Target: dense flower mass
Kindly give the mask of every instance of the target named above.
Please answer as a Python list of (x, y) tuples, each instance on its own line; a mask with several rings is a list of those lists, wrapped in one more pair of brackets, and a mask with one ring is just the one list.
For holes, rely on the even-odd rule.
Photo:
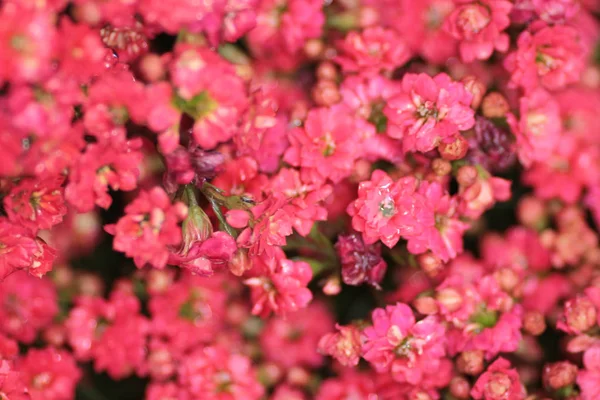
[(0, 400), (148, 399), (158, 400), (600, 400), (600, 146), (600, 6), (596, 0), (44, 0), (0, 0)]

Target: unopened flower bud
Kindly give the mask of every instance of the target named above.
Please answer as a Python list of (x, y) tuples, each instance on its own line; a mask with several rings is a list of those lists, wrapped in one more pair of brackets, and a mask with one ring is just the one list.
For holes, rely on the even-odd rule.
[(430, 252), (417, 255), (417, 262), (421, 269), (430, 277), (434, 277), (438, 275), (442, 271), (443, 265), (442, 261), (440, 259)]
[(287, 375), (287, 380), (290, 384), (301, 387), (306, 386), (309, 382), (311, 378), (310, 373), (306, 369), (301, 367), (296, 366), (289, 369)]
[(463, 166), (458, 169), (456, 178), (460, 186), (464, 187), (468, 187), (475, 183), (478, 177), (478, 173), (476, 168), (472, 166), (468, 165), (467, 166)]
[(545, 318), (544, 320), (544, 315), (537, 311), (530, 311), (525, 314), (523, 320), (523, 325), (526, 332), (532, 335), (536, 336), (540, 335), (545, 331), (546, 327)]
[(320, 339), (318, 346), (319, 353), (330, 355), (336, 359), (341, 364), (345, 366), (356, 366), (359, 361), (361, 353), (361, 341), (360, 332), (358, 328), (352, 325), (346, 326), (336, 325), (337, 332), (327, 334)]
[(533, 196), (524, 196), (519, 202), (517, 209), (517, 215), (520, 223), (529, 228), (538, 230), (542, 228), (546, 225), (547, 215), (545, 204), (543, 200)]
[(450, 392), (454, 398), (459, 399), (469, 399), (470, 386), (469, 382), (465, 378), (461, 376), (456, 377), (452, 378), (449, 388)]
[(306, 55), (309, 59), (318, 59), (322, 54), (324, 50), (324, 42), (320, 39), (309, 39), (304, 46), (304, 51)]
[(586, 297), (577, 297), (574, 299), (570, 300), (565, 303), (565, 321), (568, 328), (575, 332), (583, 332), (589, 330), (597, 324), (597, 311), (593, 303)]
[(165, 70), (163, 62), (159, 56), (153, 53), (148, 54), (144, 55), (140, 62), (140, 70), (146, 80), (150, 82), (155, 82), (161, 80), (165, 74)]
[(446, 160), (458, 160), (464, 158), (469, 148), (469, 145), (466, 139), (462, 136), (458, 135), (453, 142), (449, 143), (442, 143), (438, 146), (438, 150), (442, 158)]
[(341, 100), (341, 95), (338, 88), (337, 83), (327, 80), (319, 80), (313, 88), (312, 93), (312, 97), (316, 104), (323, 106), (329, 106), (333, 105), (337, 103)]
[(479, 108), (480, 105), (486, 90), (486, 87), (484, 83), (476, 77), (472, 75), (468, 75), (462, 79), (466, 90), (471, 93), (473, 97), (472, 96), (471, 108), (475, 109)]
[(490, 118), (500, 118), (505, 117), (508, 112), (510, 111), (510, 107), (505, 97), (501, 94), (497, 92), (492, 92), (485, 96), (482, 102), (482, 112), (485, 117)]
[(369, 27), (374, 26), (379, 23), (380, 19), (379, 13), (374, 7), (364, 6), (359, 8), (358, 15), (358, 21), (359, 25), (362, 29)]
[(339, 278), (336, 274), (336, 276), (333, 275), (328, 278), (323, 286), (323, 292), (325, 295), (332, 296), (339, 294), (341, 291), (341, 283)]
[(427, 296), (421, 296), (423, 297), (418, 297), (413, 301), (413, 305), (418, 312), (424, 315), (431, 315), (435, 314), (439, 311), (438, 306), (434, 298)]
[(452, 312), (457, 311), (461, 307), (463, 303), (463, 299), (460, 293), (456, 290), (452, 288), (445, 288), (438, 291), (436, 295), (436, 299), (447, 311)]
[(246, 271), (250, 269), (252, 265), (247, 253), (247, 250), (238, 248), (235, 252), (229, 264), (229, 268), (232, 274), (236, 276), (241, 276)]
[(484, 368), (484, 355), (483, 351), (479, 350), (473, 350), (471, 351), (465, 351), (460, 354), (457, 359), (457, 367), (460, 372), (467, 375), (474, 376), (481, 374)]
[(332, 62), (326, 61), (325, 62), (321, 62), (317, 68), (316, 73), (318, 80), (330, 81), (335, 82), (338, 77), (338, 73), (335, 66)]
[(441, 158), (437, 158), (432, 161), (431, 167), (434, 172), (437, 176), (444, 176), (450, 174), (452, 170), (452, 166), (450, 162)]
[(557, 390), (575, 383), (578, 371), (578, 368), (573, 364), (567, 361), (562, 361), (560, 362), (551, 363), (545, 365), (543, 373), (543, 381), (546, 387), (553, 390)]

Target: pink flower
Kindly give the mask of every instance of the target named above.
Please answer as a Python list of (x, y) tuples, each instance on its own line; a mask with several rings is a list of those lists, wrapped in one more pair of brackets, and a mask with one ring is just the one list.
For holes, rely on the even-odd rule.
[(212, 149), (219, 143), (229, 140), (237, 131), (240, 119), (247, 106), (246, 89), (243, 81), (235, 72), (232, 65), (227, 62), (214, 52), (206, 48), (192, 47), (188, 45), (179, 45), (175, 51), (175, 57), (171, 66), (170, 71), (174, 85), (180, 98), (176, 101), (178, 108), (194, 119), (193, 136), (196, 143), (202, 148), (206, 150)]
[(555, 23), (560, 24), (572, 19), (580, 10), (580, 4), (574, 0), (531, 0), (536, 12), (542, 20), (549, 24)]
[(48, 179), (42, 181), (23, 179), (18, 184), (11, 188), (10, 193), (3, 199), (6, 212), (10, 220), (15, 223), (25, 226), (34, 231), (41, 229), (48, 229), (60, 223), (67, 211), (63, 195), (63, 190), (61, 186), (63, 179), (60, 177), (53, 179)]
[(577, 383), (581, 389), (581, 400), (593, 400), (599, 398), (600, 394), (600, 347), (596, 346), (586, 350), (583, 357), (583, 361), (585, 369), (580, 370), (577, 377)]
[(458, 219), (457, 206), (457, 200), (449, 195), (439, 183), (435, 182), (430, 183), (425, 181), (420, 184), (418, 191), (426, 198), (430, 208), (434, 210), (435, 216), (435, 225), (425, 226), (421, 235), (409, 238), (407, 246), (408, 250), (414, 254), (419, 254), (429, 250), (437, 257), (445, 262), (455, 257), (463, 251), (463, 236), (469, 225)]
[(527, 95), (520, 98), (520, 118), (518, 125), (515, 117), (511, 113), (508, 117), (508, 122), (511, 126), (517, 138), (517, 144), (516, 148), (521, 162), (525, 167), (530, 166), (533, 161), (544, 161), (550, 158), (554, 150), (560, 141), (561, 133), (561, 121), (559, 108), (557, 103), (552, 96), (542, 89), (535, 89)]
[(85, 83), (93, 76), (101, 74), (105, 70), (104, 60), (107, 53), (107, 49), (104, 45), (97, 30), (95, 30), (84, 24), (75, 24), (71, 22), (69, 18), (62, 18), (60, 22), (60, 39), (59, 43), (60, 65), (60, 72), (69, 78), (75, 78), (77, 81)]
[(200, 348), (185, 357), (179, 368), (179, 384), (188, 391), (193, 398), (203, 398), (209, 400), (225, 400), (234, 398), (257, 400), (263, 397), (264, 389), (257, 379), (256, 374), (252, 367), (251, 360), (243, 355), (234, 353), (224, 347), (218, 346), (209, 346), (211, 347)]
[(472, 128), (475, 122), (474, 117), (474, 112), (470, 107), (472, 95), (467, 91), (462, 83), (453, 82), (449, 76), (442, 73), (432, 78), (426, 74), (407, 74), (402, 78), (402, 92), (391, 98), (388, 102), (384, 111), (389, 123), (388, 136), (402, 140), (404, 152), (415, 151), (426, 152), (432, 150), (441, 143), (450, 143), (454, 141), (459, 132)]
[(398, 4), (391, 1), (387, 8), (382, 8), (381, 13), (386, 15), (392, 12), (391, 8), (396, 8), (399, 15), (395, 18), (391, 28), (399, 32), (401, 37), (405, 39), (413, 51), (419, 54), (429, 63), (442, 64), (457, 54), (457, 41), (447, 32), (443, 28), (444, 19), (454, 10), (454, 0), (429, 0), (419, 1), (403, 0)]
[(358, 198), (348, 206), (347, 212), (352, 218), (352, 227), (357, 231), (362, 233), (365, 244), (371, 244), (380, 239), (387, 246), (391, 248), (399, 241), (400, 237), (409, 238), (421, 234), (425, 226), (434, 224), (433, 210), (428, 206), (425, 198), (416, 191), (418, 183), (414, 177), (410, 176), (401, 178), (395, 182), (384, 172), (380, 170), (374, 170), (370, 181), (361, 182), (358, 191)]
[(11, 400), (31, 400), (31, 397), (28, 392), (27, 387), (21, 376), (20, 372), (15, 369), (13, 362), (4, 359), (0, 359), (0, 395)]
[(410, 307), (402, 303), (397, 303), (396, 305), (375, 309), (372, 316), (373, 326), (364, 329), (363, 357), (373, 365), (376, 370), (380, 372), (390, 371), (395, 381), (417, 385), (424, 379), (425, 371), (437, 368), (445, 354), (445, 328), (433, 317), (429, 317), (417, 322)]
[(246, 285), (250, 286), (253, 306), (252, 313), (256, 315), (267, 316), (272, 312), (283, 314), (296, 311), (307, 306), (312, 299), (312, 293), (307, 287), (313, 275), (309, 264), (302, 261), (293, 261), (285, 258), (283, 251), (279, 248), (275, 248), (275, 257), (270, 257), (266, 254), (254, 258), (255, 265), (251, 271), (254, 276), (245, 281)]
[(335, 61), (341, 65), (342, 69), (346, 72), (359, 72), (365, 75), (376, 75), (381, 71), (392, 71), (397, 68), (402, 66), (411, 58), (411, 53), (406, 43), (399, 37), (397, 33), (391, 30), (379, 27), (366, 28), (363, 32), (351, 31), (343, 41), (339, 42), (340, 55), (336, 57)]
[(377, 243), (369, 245), (365, 244), (362, 238), (359, 234), (354, 233), (347, 235), (340, 235), (336, 243), (335, 247), (340, 257), (340, 261), (342, 266), (342, 280), (348, 285), (352, 285), (357, 286), (366, 283), (370, 284), (379, 289), (379, 284), (383, 278), (387, 269), (387, 264), (383, 259), (381, 255), (381, 244)]
[(28, 269), (33, 266), (33, 262), (39, 253), (40, 249), (34, 236), (30, 231), (19, 225), (13, 224), (5, 218), (0, 218), (0, 242), (2, 245), (0, 252), (0, 281), (4, 280), (9, 275), (18, 270)]
[(571, 83), (578, 82), (585, 66), (585, 49), (581, 42), (580, 33), (574, 27), (558, 25), (547, 27), (543, 26), (533, 33), (525, 31), (519, 36), (517, 50), (509, 55), (505, 61), (505, 66), (511, 74), (511, 86), (516, 87), (520, 86), (527, 90), (531, 90), (540, 85), (550, 90), (559, 90)]
[(509, 14), (512, 8), (512, 3), (504, 0), (485, 0), (476, 2), (469, 0), (454, 0), (457, 8), (446, 18), (444, 29), (456, 39), (460, 41), (459, 48), (461, 57), (464, 62), (472, 62), (476, 60), (488, 60), (495, 49), (504, 53), (509, 47), (509, 36), (503, 32), (510, 24)]
[(17, 366), (21, 375), (21, 379), (28, 383), (28, 390), (32, 400), (61, 400), (74, 398), (75, 394), (75, 388), (82, 375), (71, 353), (64, 350), (57, 350), (51, 347), (41, 349), (31, 349), (23, 358), (18, 361)]
[(113, 246), (115, 250), (123, 252), (129, 257), (133, 258), (137, 267), (141, 268), (148, 263), (157, 268), (164, 268), (168, 262), (169, 253), (168, 246), (178, 245), (181, 241), (181, 230), (178, 225), (187, 215), (187, 207), (181, 203), (172, 204), (166, 193), (160, 187), (156, 187), (151, 190), (141, 192), (138, 197), (125, 208), (126, 215), (115, 224), (105, 226), (106, 231), (115, 236)]
[[(277, 246), (282, 246), (286, 244), (286, 237), (292, 234), (293, 221), (293, 217), (284, 206), (288, 203), (288, 200), (280, 197), (271, 196), (262, 202), (254, 206), (251, 210), (253, 221), (253, 226), (245, 228), (240, 234), (237, 239), (238, 246), (244, 248), (248, 248), (250, 256), (258, 256), (263, 254), (272, 255), (278, 250)], [(244, 227), (249, 221), (245, 217), (244, 223), (237, 227)]]
[(500, 357), (489, 366), (486, 371), (479, 377), (471, 391), (471, 396), (477, 400), (521, 400), (525, 399), (526, 393), (516, 369), (510, 369), (510, 363), (506, 360)]
[(356, 121), (349, 113), (346, 107), (339, 105), (329, 108), (320, 108), (314, 109), (309, 112), (303, 128), (292, 129), (289, 134), (290, 146), (284, 154), (284, 161), (294, 166), (301, 168), (302, 177), (305, 181), (319, 183), (329, 179), (336, 184), (351, 174), (356, 160), (361, 156), (361, 150), (362, 132), (356, 126)]
[(282, 168), (271, 180), (267, 192), (274, 196), (281, 193), (290, 200), (284, 207), (289, 215), (293, 216), (293, 227), (300, 235), (304, 236), (308, 235), (313, 226), (315, 221), (323, 221), (327, 219), (327, 211), (323, 205), (324, 201), (331, 193), (332, 189), (330, 185), (323, 185), (316, 183), (306, 183), (301, 179), (301, 175), (296, 169)]
[(112, 198), (108, 193), (108, 189), (129, 191), (135, 189), (140, 172), (139, 167), (143, 157), (140, 151), (142, 144), (140, 138), (125, 141), (115, 137), (111, 142), (104, 145), (97, 143), (88, 145), (84, 154), (81, 155), (71, 171), (65, 193), (66, 199), (81, 212), (91, 211), (97, 205), (106, 209), (112, 204)]
[(490, 176), (484, 169), (479, 169), (476, 176), (474, 183), (466, 187), (461, 187), (459, 193), (459, 212), (464, 216), (474, 219), (478, 218), (487, 210), (493, 206), (496, 201), (505, 201), (509, 199), (511, 195), (510, 187), (511, 181), (496, 177)]
[(32, 343), (41, 331), (49, 326), (58, 313), (58, 298), (56, 290), (51, 281), (46, 278), (42, 279), (28, 275), (23, 271), (12, 274), (0, 283), (0, 331), (22, 343)]
[[(306, 307), (295, 312), (291, 312), (283, 316), (277, 316), (268, 320), (260, 335), (260, 344), (266, 359), (287, 370), (296, 367), (306, 367), (317, 368), (323, 364), (324, 358), (318, 351), (318, 345), (320, 340), (324, 335), (332, 330), (334, 326), (331, 314), (323, 302), (314, 302)], [(283, 353), (281, 349), (287, 349)]]
[(355, 327), (351, 325), (347, 326), (343, 326), (336, 324), (336, 332), (330, 333), (327, 334), (320, 339), (318, 347), (320, 352), (331, 356), (338, 361), (341, 365), (348, 366), (354, 366), (358, 365), (361, 353), (361, 335), (359, 330)]

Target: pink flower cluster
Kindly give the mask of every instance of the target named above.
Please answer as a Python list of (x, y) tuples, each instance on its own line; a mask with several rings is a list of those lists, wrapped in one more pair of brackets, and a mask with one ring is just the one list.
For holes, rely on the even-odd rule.
[(56, 400), (134, 398), (153, 400), (342, 400), (599, 400), (600, 391), (600, 127), (596, 118), (600, 105), (600, 5), (594, 0), (175, 0), (6, 0), (0, 3), (0, 400)]

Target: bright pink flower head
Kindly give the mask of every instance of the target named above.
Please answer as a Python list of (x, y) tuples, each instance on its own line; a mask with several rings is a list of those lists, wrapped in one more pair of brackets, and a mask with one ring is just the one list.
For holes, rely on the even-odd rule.
[(108, 193), (108, 189), (129, 191), (136, 188), (140, 172), (139, 166), (142, 161), (143, 155), (141, 151), (142, 141), (138, 138), (130, 140), (123, 140), (119, 138), (114, 138), (109, 142), (105, 144), (96, 143), (88, 145), (84, 154), (80, 156), (69, 175), (69, 182), (65, 190), (65, 197), (78, 211), (83, 212), (91, 211), (97, 205), (106, 209), (112, 204), (112, 198)]
[(579, 31), (575, 28), (568, 26), (557, 25), (549, 27), (543, 27), (535, 32), (524, 31), (519, 37), (517, 50), (506, 57), (505, 66), (511, 74), (511, 86), (516, 87), (522, 87), (527, 90), (531, 90), (540, 85), (549, 90), (556, 90), (564, 88), (568, 84), (579, 81), (585, 67), (586, 50), (582, 43)]
[(425, 226), (421, 235), (409, 238), (407, 246), (408, 250), (414, 254), (420, 254), (425, 252), (430, 249), (434, 255), (445, 262), (455, 257), (463, 251), (463, 236), (469, 225), (461, 221), (457, 212), (457, 200), (449, 195), (440, 183), (436, 182), (431, 182), (423, 181), (420, 185), (418, 191), (426, 198), (430, 208), (434, 210), (435, 216), (434, 225)]
[(433, 78), (426, 74), (421, 74), (407, 74), (403, 77), (401, 93), (391, 98), (384, 111), (389, 121), (388, 136), (402, 140), (404, 152), (415, 151), (426, 152), (432, 150), (441, 143), (452, 143), (460, 131), (468, 130), (474, 126), (474, 112), (470, 107), (472, 96), (465, 88), (463, 83), (453, 82), (449, 76), (443, 73), (437, 75)]
[(312, 299), (312, 293), (307, 287), (313, 275), (309, 264), (302, 261), (293, 261), (285, 258), (285, 255), (281, 249), (275, 247), (275, 256), (271, 257), (266, 254), (252, 258), (255, 264), (252, 270), (253, 277), (246, 280), (245, 283), (250, 286), (253, 305), (252, 314), (266, 317), (273, 312), (279, 314), (284, 314), (296, 311), (307, 306)]
[(29, 350), (25, 357), (19, 360), (17, 366), (21, 374), (21, 378), (28, 386), (30, 396), (32, 400), (62, 400), (75, 398), (75, 388), (82, 375), (71, 353), (63, 350), (57, 350), (51, 347), (41, 349), (33, 349)]
[(75, 24), (71, 22), (69, 18), (62, 18), (60, 22), (60, 38), (59, 42), (60, 66), (61, 73), (70, 78), (75, 78), (79, 82), (85, 83), (92, 77), (101, 73), (105, 70), (104, 60), (108, 50), (102, 42), (99, 32), (84, 24)]
[(31, 400), (31, 396), (28, 394), (27, 385), (23, 380), (19, 371), (15, 369), (13, 362), (4, 359), (0, 359), (0, 396), (5, 399), (14, 400)]
[(498, 201), (507, 201), (511, 195), (511, 181), (501, 178), (490, 176), (484, 169), (478, 169), (477, 175), (475, 182), (469, 186), (461, 188), (459, 192), (459, 211), (461, 215), (474, 219), (479, 218), (483, 213), (489, 209)]
[(385, 274), (387, 268), (387, 264), (381, 255), (381, 243), (376, 243), (369, 245), (365, 244), (362, 238), (359, 234), (354, 233), (347, 235), (340, 235), (335, 247), (340, 257), (342, 268), (341, 275), (345, 284), (357, 286), (366, 283), (378, 287)]
[[(448, 59), (457, 55), (457, 41), (447, 32), (443, 28), (445, 18), (454, 10), (454, 0), (427, 0), (419, 1), (403, 0), (398, 3), (390, 2), (387, 8), (382, 8), (381, 13), (386, 15), (392, 13), (392, 9), (397, 8), (399, 14), (390, 27), (400, 33), (400, 36), (406, 40), (413, 51), (421, 55), (427, 62), (435, 64), (444, 64)], [(384, 2), (378, 1), (375, 3), (384, 5)]]
[(284, 154), (284, 161), (294, 166), (301, 168), (302, 178), (306, 181), (319, 183), (329, 179), (336, 184), (352, 174), (355, 161), (361, 156), (361, 145), (363, 132), (356, 125), (356, 119), (351, 116), (348, 109), (341, 105), (328, 108), (319, 108), (313, 109), (309, 112), (303, 128), (297, 128), (290, 131), (289, 136), (291, 145)]
[(330, 355), (342, 365), (347, 366), (357, 366), (362, 352), (361, 345), (361, 334), (358, 328), (352, 325), (344, 326), (336, 324), (336, 332), (326, 334), (319, 342), (319, 351), (324, 354)]
[(459, 47), (461, 57), (464, 62), (472, 62), (476, 60), (487, 60), (495, 50), (503, 52), (509, 48), (509, 36), (503, 32), (510, 24), (509, 14), (512, 8), (512, 3), (505, 0), (485, 0), (481, 1), (461, 0), (454, 0), (456, 8), (446, 19), (444, 29), (460, 42)]
[(236, 73), (232, 65), (223, 59), (216, 53), (206, 48), (199, 48), (181, 45), (177, 47), (175, 52), (176, 56), (172, 63), (170, 71), (174, 85), (180, 98), (177, 102), (177, 107), (195, 120), (193, 128), (193, 136), (196, 143), (202, 148), (207, 150), (213, 148), (219, 143), (229, 140), (237, 131), (241, 115), (247, 106), (246, 89), (244, 82)]
[[(323, 364), (325, 358), (318, 352), (318, 345), (321, 338), (335, 328), (331, 313), (322, 302), (313, 302), (305, 308), (289, 313), (284, 316), (279, 316), (269, 319), (260, 335), (260, 343), (266, 359), (287, 370), (296, 366), (316, 368)], [(287, 349), (283, 353), (281, 349)]]
[(600, 289), (596, 288), (587, 288), (584, 292), (565, 302), (563, 312), (560, 319), (557, 324), (558, 328), (570, 334), (579, 334), (590, 330), (600, 324)]
[(50, 325), (58, 312), (58, 299), (55, 287), (48, 278), (42, 279), (28, 275), (23, 271), (12, 274), (0, 283), (0, 331), (20, 342), (31, 343), (36, 339), (38, 333)]
[(191, 398), (201, 398), (209, 400), (217, 400), (240, 399), (257, 400), (263, 397), (264, 388), (258, 381), (250, 359), (243, 355), (230, 352), (230, 350), (220, 346), (212, 346), (210, 347), (200, 348), (187, 356), (182, 362), (179, 368), (179, 384), (190, 393)]
[(561, 121), (559, 108), (557, 102), (549, 93), (542, 89), (537, 89), (520, 98), (520, 119), (517, 126), (516, 118), (511, 114), (508, 117), (508, 121), (517, 138), (517, 145), (516, 147), (520, 161), (525, 166), (530, 166), (533, 161), (545, 161), (549, 159), (560, 140), (561, 134)]
[(343, 369), (341, 376), (325, 380), (321, 385), (315, 399), (318, 400), (344, 400), (348, 399), (365, 400), (369, 400), (377, 397), (375, 386), (374, 377), (368, 374), (361, 374), (352, 369)]
[(425, 226), (433, 225), (434, 221), (433, 209), (429, 208), (424, 197), (416, 191), (418, 183), (414, 177), (410, 176), (401, 178), (395, 182), (382, 170), (374, 170), (370, 181), (361, 182), (358, 191), (358, 198), (348, 206), (347, 212), (352, 218), (352, 227), (357, 231), (362, 233), (365, 244), (371, 244), (380, 239), (387, 246), (391, 248), (398, 242), (401, 237), (408, 238), (419, 235), (423, 230)]
[(151, 190), (141, 192), (138, 197), (125, 208), (126, 215), (115, 224), (105, 226), (106, 231), (115, 236), (113, 246), (115, 250), (123, 252), (129, 257), (133, 258), (137, 267), (141, 268), (148, 263), (157, 268), (165, 268), (169, 255), (168, 247), (178, 245), (181, 241), (181, 230), (178, 224), (186, 217), (187, 207), (181, 203), (172, 204), (167, 194), (160, 187), (156, 187)]
[(351, 31), (343, 41), (339, 42), (340, 55), (335, 58), (336, 62), (340, 64), (342, 68), (345, 72), (366, 74), (367, 75), (376, 75), (381, 71), (392, 71), (397, 68), (402, 66), (411, 58), (411, 53), (407, 45), (395, 31), (379, 27), (366, 28), (363, 32)]
[[(292, 234), (293, 230), (293, 216), (285, 206), (289, 200), (278, 196), (271, 196), (262, 202), (255, 205), (251, 210), (253, 221), (253, 226), (245, 228), (237, 238), (238, 247), (248, 248), (250, 256), (258, 256), (265, 253), (271, 256), (278, 250), (277, 246), (282, 246), (286, 244), (286, 237)], [(237, 227), (244, 227), (248, 222), (248, 216), (245, 216)]]
[(577, 377), (577, 383), (581, 389), (581, 400), (594, 400), (600, 397), (600, 346), (595, 346), (585, 351), (583, 361), (585, 369), (580, 370)]
[(486, 371), (479, 377), (471, 391), (471, 396), (477, 400), (521, 400), (525, 399), (526, 393), (516, 369), (510, 369), (510, 363), (506, 360), (500, 357), (489, 366)]
[(396, 305), (375, 309), (372, 316), (373, 326), (364, 329), (363, 357), (373, 365), (376, 370), (381, 372), (390, 371), (394, 379), (399, 382), (405, 382), (415, 385), (419, 384), (423, 379), (427, 369), (435, 369), (440, 363), (446, 352), (445, 347), (445, 328), (435, 317), (429, 317), (417, 322), (410, 307), (402, 303), (397, 303)]
[(56, 39), (56, 31), (52, 20), (54, 14), (42, 8), (28, 7), (18, 3), (12, 2), (2, 6), (0, 13), (0, 66), (0, 83), (9, 80), (16, 83), (27, 82), (38, 82), (45, 78), (51, 69), (51, 59), (54, 55), (54, 47)]
[(11, 189), (10, 193), (4, 199), (4, 207), (9, 218), (13, 222), (27, 227), (33, 231), (41, 229), (48, 229), (60, 223), (67, 211), (63, 195), (63, 190), (61, 186), (63, 179), (59, 177), (40, 181), (36, 180), (23, 179)]
[(9, 275), (18, 270), (31, 270), (33, 274), (34, 263), (43, 249), (39, 245), (38, 241), (30, 231), (20, 225), (13, 224), (5, 218), (0, 218), (0, 242), (3, 246), (0, 250), (0, 282)]
[(288, 204), (284, 206), (289, 215), (293, 216), (293, 227), (300, 235), (305, 236), (309, 234), (313, 226), (315, 221), (323, 221), (327, 219), (327, 211), (323, 205), (324, 201), (332, 192), (332, 188), (329, 184), (310, 183), (306, 183), (302, 180), (301, 175), (298, 170), (287, 168), (283, 168), (271, 179), (268, 190), (273, 195), (277, 195), (283, 193), (289, 200)]
[(531, 0), (536, 12), (542, 20), (549, 24), (554, 24), (552, 23), (560, 24), (572, 19), (580, 10), (580, 3), (575, 0)]

